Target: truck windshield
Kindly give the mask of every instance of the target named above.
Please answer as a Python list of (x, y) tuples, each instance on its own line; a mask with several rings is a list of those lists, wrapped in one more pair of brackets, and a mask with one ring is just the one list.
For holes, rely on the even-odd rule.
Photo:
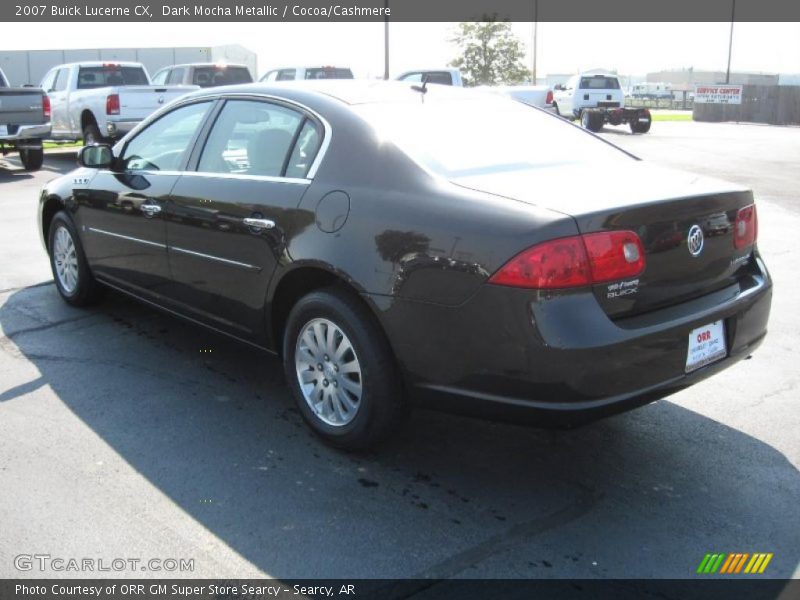
[(580, 83), (580, 89), (619, 89), (619, 84), (618, 79), (614, 77), (598, 76), (593, 76), (591, 77), (582, 77)]
[(353, 109), (371, 125), (380, 141), (392, 142), (423, 167), (446, 178), (452, 178), (535, 169), (585, 162), (631, 160), (629, 155), (557, 117), (508, 98), (474, 98), (459, 100), (433, 100), (430, 88), (423, 102), (383, 102), (354, 105)]
[(353, 79), (352, 71), (348, 68), (342, 68), (325, 67), (321, 68), (310, 68), (305, 70), (305, 79)]
[(142, 67), (111, 65), (101, 65), (103, 66), (80, 67), (78, 77), (77, 89), (87, 89), (111, 86), (144, 85), (149, 85), (149, 81), (145, 71)]
[(206, 67), (195, 67), (192, 82), (192, 84), (202, 87), (213, 87), (217, 86), (250, 83), (253, 81), (249, 71), (246, 67), (218, 66), (210, 66)]

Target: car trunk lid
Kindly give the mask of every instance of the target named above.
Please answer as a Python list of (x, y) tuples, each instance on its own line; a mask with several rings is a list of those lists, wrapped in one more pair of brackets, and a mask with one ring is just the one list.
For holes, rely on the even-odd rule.
[[(734, 225), (738, 209), (753, 203), (751, 191), (726, 182), (651, 166), (643, 162), (615, 163), (611, 165), (565, 165), (507, 173), (475, 176), (453, 180), (457, 184), (557, 211), (572, 216), (581, 234), (613, 230), (632, 230), (639, 236), (645, 249), (646, 267), (641, 275), (627, 280), (607, 282), (594, 285), (594, 294), (608, 315), (615, 318), (643, 313), (704, 295), (736, 283), (739, 270), (746, 267), (753, 247), (734, 249)], [(698, 230), (702, 233), (702, 247), (690, 252), (689, 234)]]
[(35, 88), (0, 88), (0, 133), (12, 133), (18, 125), (36, 125), (46, 123), (49, 119), (45, 117), (43, 107), (43, 93), (41, 89)]

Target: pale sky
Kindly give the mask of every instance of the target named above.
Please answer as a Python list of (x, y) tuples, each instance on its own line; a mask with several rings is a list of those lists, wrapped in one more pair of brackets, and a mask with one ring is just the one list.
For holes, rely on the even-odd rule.
[[(351, 67), (357, 77), (375, 77), (383, 74), (383, 23), (187, 23), (183, 24), (167, 23), (94, 23), (90, 24), (24, 23), (4, 24), (0, 50), (114, 47), (209, 46), (237, 43), (257, 53), (259, 75), (273, 67), (309, 64), (333, 64)], [(538, 27), (538, 75), (575, 72), (582, 69), (599, 68), (615, 69), (624, 74), (641, 74), (667, 68), (726, 69), (730, 23), (540, 23)], [(800, 73), (800, 23), (736, 23), (735, 28), (731, 70), (779, 73)], [(456, 25), (452, 23), (390, 23), (390, 51), (392, 75), (415, 68), (444, 66), (458, 54), (449, 40)], [(513, 23), (514, 32), (523, 40), (527, 52), (526, 65), (531, 65), (532, 23)], [(91, 31), (91, 36), (77, 35), (80, 31)]]

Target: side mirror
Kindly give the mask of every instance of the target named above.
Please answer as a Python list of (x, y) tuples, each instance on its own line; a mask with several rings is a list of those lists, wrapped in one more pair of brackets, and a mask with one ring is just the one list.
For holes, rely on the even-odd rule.
[(561, 91), (565, 89), (565, 87), (561, 84), (556, 84), (554, 88), (554, 90), (559, 91)]
[(78, 161), (80, 165), (84, 167), (97, 169), (110, 167), (114, 161), (114, 156), (110, 146), (101, 144), (84, 146), (79, 153)]

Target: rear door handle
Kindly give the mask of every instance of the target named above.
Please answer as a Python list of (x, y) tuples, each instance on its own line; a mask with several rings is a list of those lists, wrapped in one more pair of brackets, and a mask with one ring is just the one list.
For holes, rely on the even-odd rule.
[(249, 217), (243, 219), (243, 223), (249, 227), (256, 229), (273, 229), (275, 226), (275, 222), (271, 220), (262, 218), (253, 218)]

